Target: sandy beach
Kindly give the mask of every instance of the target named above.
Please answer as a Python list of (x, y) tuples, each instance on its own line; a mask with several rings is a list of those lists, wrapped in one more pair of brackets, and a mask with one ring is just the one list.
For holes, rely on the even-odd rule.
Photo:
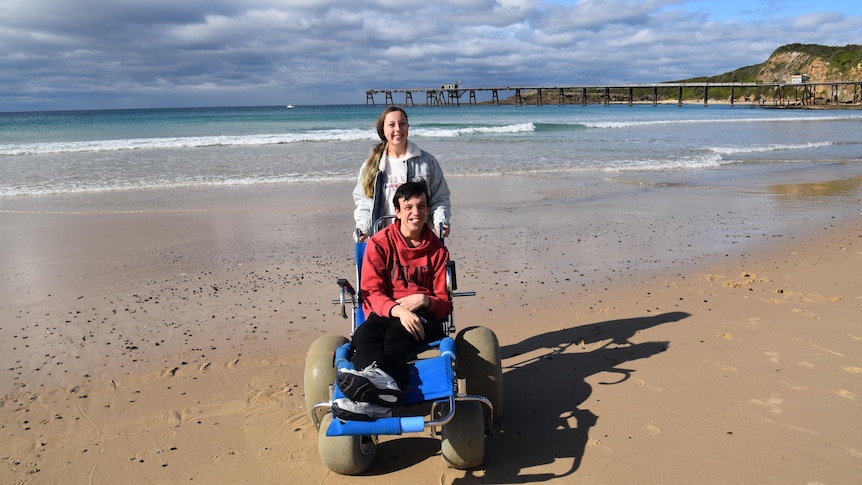
[(377, 484), (632, 483), (855, 483), (862, 474), (862, 326), (862, 216), (859, 209), (862, 168), (847, 165), (825, 172), (790, 174), (713, 186), (654, 183), (599, 177), (595, 183), (618, 187), (610, 197), (579, 198), (563, 175), (453, 178), (453, 233), (447, 242), (458, 265), (460, 289), (476, 291), (478, 296), (456, 299), (456, 325), (492, 327), (500, 341), (504, 367), (505, 417), (488, 440), (484, 466), (470, 471), (447, 470), (441, 462), (439, 440), (422, 434), (382, 440), (375, 466), (362, 477), (343, 477), (326, 470), (317, 453), (317, 432), (303, 405), (303, 369), (306, 349), (318, 336), (349, 331), (330, 299), (337, 297), (336, 277), (352, 277), (350, 184), (340, 183), (176, 190), (11, 198), (0, 201), (0, 361), (0, 483), (373, 483)]

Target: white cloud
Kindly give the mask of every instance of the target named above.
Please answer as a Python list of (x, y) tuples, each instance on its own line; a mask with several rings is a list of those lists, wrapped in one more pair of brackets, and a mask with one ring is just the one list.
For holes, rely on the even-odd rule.
[[(0, 8), (0, 110), (258, 104), (271, 104), (289, 96), (293, 103), (363, 103), (365, 88), (425, 87), (458, 80), (468, 86), (654, 82), (713, 74), (761, 62), (778, 46), (793, 42), (845, 45), (862, 39), (862, 17), (827, 4), (811, 6), (809, 2), (714, 2), (674, 0), (436, 0), (356, 0), (349, 3), (333, 0), (75, 0), (6, 0)], [(771, 18), (765, 14), (770, 8), (786, 16)]]

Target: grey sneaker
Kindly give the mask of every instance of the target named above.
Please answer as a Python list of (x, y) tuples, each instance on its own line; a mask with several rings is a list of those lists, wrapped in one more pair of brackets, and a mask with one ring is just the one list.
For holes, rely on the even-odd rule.
[(333, 401), (331, 410), (335, 417), (344, 421), (373, 421), (379, 418), (387, 417), (391, 417), (391, 409), (366, 402), (359, 402), (353, 401), (347, 398), (340, 398)]
[(380, 406), (393, 407), (399, 404), (403, 398), (403, 394), (393, 378), (373, 364), (360, 371), (349, 369), (339, 369), (335, 383), (344, 395), (354, 401), (370, 403)]

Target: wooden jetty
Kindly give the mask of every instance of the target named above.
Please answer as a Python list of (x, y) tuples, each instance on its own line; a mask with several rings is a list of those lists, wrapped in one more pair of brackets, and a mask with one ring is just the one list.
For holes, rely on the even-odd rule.
[[(737, 95), (744, 97), (746, 101), (763, 105), (771, 102), (774, 106), (808, 106), (820, 104), (859, 104), (862, 99), (862, 81), (812, 83), (808, 82), (738, 83), (666, 83), (615, 85), (550, 86), (463, 87), (458, 84), (444, 84), (437, 88), (366, 89), (366, 106), (376, 106), (375, 95), (385, 95), (385, 105), (396, 104), (394, 94), (403, 94), (404, 106), (415, 106), (413, 93), (425, 93), (424, 106), (461, 106), (463, 97), (467, 95), (467, 106), (479, 105), (477, 93), (484, 94), (482, 103), (494, 105), (507, 104), (524, 105), (526, 99), (534, 96), (537, 107), (545, 104), (543, 99), (556, 99), (557, 105), (576, 104), (636, 104), (651, 103), (654, 107), (668, 98), (667, 93), (675, 94), (677, 105), (683, 105), (684, 92), (689, 93), (687, 97), (691, 99), (695, 93), (698, 99), (702, 99), (704, 106), (708, 105), (710, 90), (727, 93), (726, 98), (732, 106), (737, 100)], [(500, 92), (509, 93), (510, 103), (500, 103)]]

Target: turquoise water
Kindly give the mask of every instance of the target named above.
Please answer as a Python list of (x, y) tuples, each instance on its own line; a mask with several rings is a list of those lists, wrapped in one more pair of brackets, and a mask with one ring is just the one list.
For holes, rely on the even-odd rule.
[[(204, 186), (283, 184), (312, 181), (352, 180), (377, 138), (374, 125), (382, 106), (325, 106), (217, 108), (0, 113), (0, 196), (9, 197)], [(742, 166), (760, 165), (765, 170), (785, 170), (793, 164), (857, 164), (862, 162), (862, 111), (823, 111), (692, 105), (680, 106), (543, 106), (409, 107), (412, 140), (437, 157), (448, 176), (515, 174), (587, 173), (650, 179), (650, 174), (669, 173), (688, 181), (715, 176)]]

